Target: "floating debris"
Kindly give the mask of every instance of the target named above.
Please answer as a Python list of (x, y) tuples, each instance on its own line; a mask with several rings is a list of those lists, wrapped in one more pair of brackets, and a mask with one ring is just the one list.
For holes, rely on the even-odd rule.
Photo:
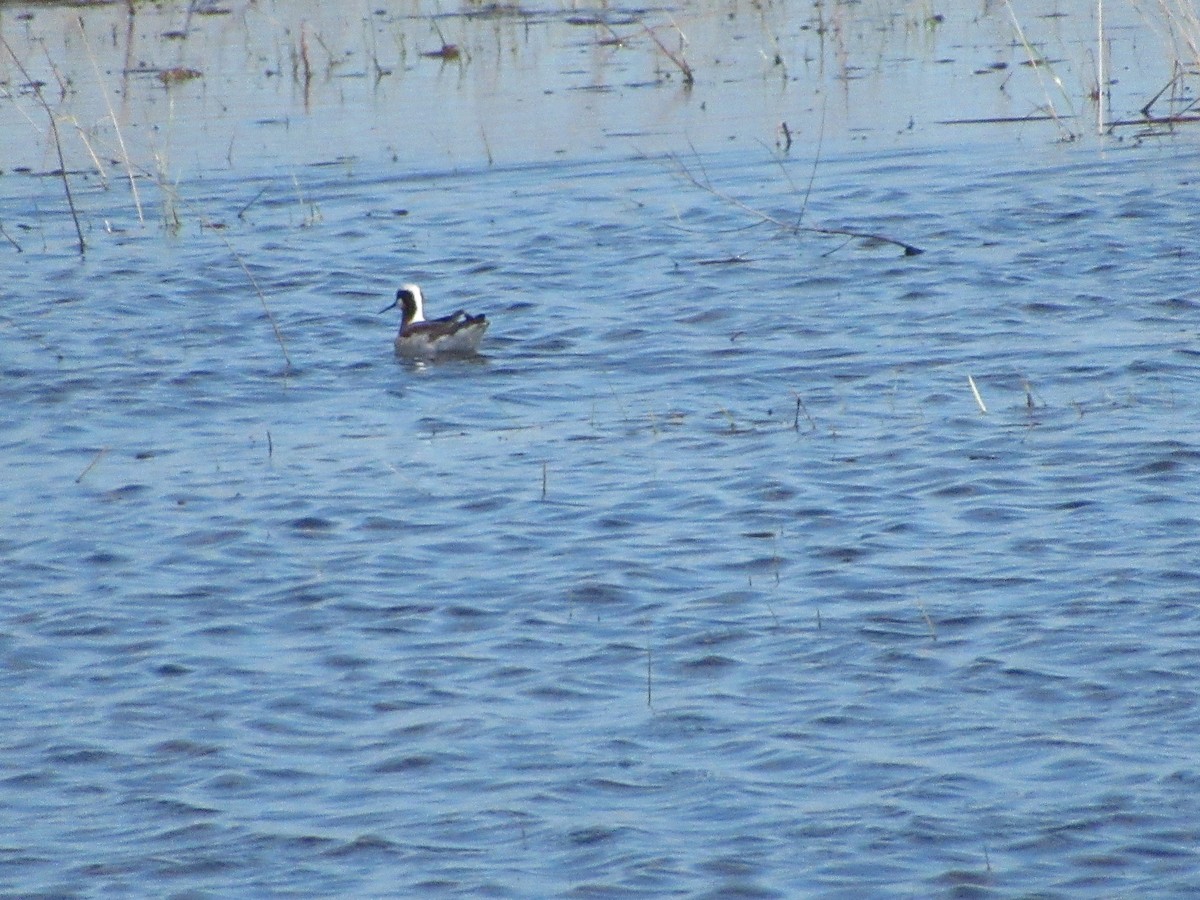
[(458, 46), (450, 43), (446, 43), (438, 50), (425, 52), (421, 54), (423, 57), (440, 59), (444, 61), (449, 61), (461, 59), (461, 52)]
[(202, 77), (202, 72), (196, 69), (181, 67), (174, 67), (161, 70), (157, 73), (157, 77), (165, 86), (169, 86)]

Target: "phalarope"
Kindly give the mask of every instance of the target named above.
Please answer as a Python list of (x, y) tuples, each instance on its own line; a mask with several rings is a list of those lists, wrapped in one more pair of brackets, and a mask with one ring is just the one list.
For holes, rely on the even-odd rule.
[(402, 312), (402, 323), (395, 341), (396, 351), (402, 355), (429, 358), (441, 355), (469, 355), (477, 353), (480, 341), (489, 324), (485, 315), (471, 315), (460, 309), (447, 316), (426, 321), (424, 313), (424, 301), (420, 287), (415, 284), (404, 284), (397, 292), (395, 301), (379, 312), (383, 313), (399, 306)]

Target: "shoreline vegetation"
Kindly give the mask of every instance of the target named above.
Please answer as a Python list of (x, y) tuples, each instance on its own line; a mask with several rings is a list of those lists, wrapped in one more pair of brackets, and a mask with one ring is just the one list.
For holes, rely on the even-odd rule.
[[(1191, 0), (1102, 2), (1069, 15), (1046, 3), (982, 0), (967, 11), (945, 10), (928, 0), (905, 2), (819, 0), (799, 13), (782, 3), (699, 0), (671, 9), (589, 11), (468, 1), (456, 10), (415, 2), (395, 11), (354, 3), (332, 10), (312, 1), (286, 5), (233, 0), (157, 4), (123, 0), (109, 3), (0, 3), (0, 95), (5, 185), (20, 176), (56, 179), (80, 255), (96, 230), (113, 230), (110, 196), (123, 184), (138, 226), (146, 225), (143, 192), (157, 195), (163, 230), (178, 235), (188, 214), (206, 231), (226, 229), (183, 200), (181, 186), (216, 169), (397, 166), (427, 170), (613, 155), (660, 157), (674, 164), (684, 183), (735, 207), (741, 203), (708, 180), (702, 157), (736, 144), (796, 167), (809, 182), (796, 221), (774, 221), (784, 229), (895, 244), (910, 256), (921, 250), (905, 239), (831, 225), (800, 225), (826, 145), (958, 141), (964, 126), (1006, 128), (1030, 142), (1119, 141), (1166, 137), (1200, 120), (1200, 18)], [(0, 237), (13, 252), (22, 252), (21, 222), (0, 220)], [(319, 223), (319, 212), (296, 183), (302, 226)], [(743, 211), (766, 222), (770, 215), (742, 205)]]

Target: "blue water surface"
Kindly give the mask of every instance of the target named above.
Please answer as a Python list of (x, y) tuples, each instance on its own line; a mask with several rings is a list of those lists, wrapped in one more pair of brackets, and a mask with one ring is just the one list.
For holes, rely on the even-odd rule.
[[(1191, 896), (1200, 890), (1198, 712), (1197, 326), (1194, 145), (1187, 137), (1144, 146), (982, 145), (828, 155), (804, 204), (812, 160), (741, 151), (417, 172), (308, 169), (297, 178), (215, 173), (182, 187), (180, 231), (138, 226), (127, 197), (82, 190), (89, 254), (72, 255), (70, 228), (38, 226), (28, 181), (5, 181), (24, 253), (9, 249), (0, 326), (0, 437), (6, 488), (0, 495), (0, 712), (5, 723), (0, 801), (0, 889), (9, 895), (346, 896), (449, 894), (504, 896)], [(432, 314), (464, 306), (493, 319), (481, 359), (420, 366), (393, 357), (394, 314), (376, 315), (403, 279), (423, 283)], [(717, 190), (778, 221), (886, 234), (926, 250), (906, 257), (896, 245), (781, 229), (687, 180), (681, 162)], [(39, 205), (60, 202), (57, 183), (41, 180)]]

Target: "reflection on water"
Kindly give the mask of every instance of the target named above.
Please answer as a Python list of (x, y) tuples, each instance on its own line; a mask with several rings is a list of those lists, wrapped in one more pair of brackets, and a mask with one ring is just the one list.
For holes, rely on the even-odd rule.
[[(1196, 349), (1194, 141), (1060, 140), (1056, 124), (892, 128), (915, 82), (986, 84), (1018, 105), (1031, 70), (973, 75), (981, 61), (1021, 57), (999, 11), (928, 24), (926, 4), (819, 4), (792, 22), (783, 8), (715, 5), (664, 12), (488, 9), (337, 12), (318, 4), (173, 7), (102, 8), (4, 7), (0, 23), (58, 117), (88, 254), (78, 257), (60, 179), (19, 173), (58, 165), (36, 99), (11, 76), (3, 175), (6, 278), (0, 310), (0, 552), (0, 666), (5, 768), (0, 784), (0, 892), (24, 896), (96, 893), (398, 895), (1106, 895), (1195, 893), (1197, 677)], [(468, 307), (492, 320), (481, 359), (415, 366), (393, 355), (394, 318), (376, 314), (404, 280), (423, 284), (432, 311)], [(103, 83), (134, 161), (165, 181), (138, 176), (148, 223), (140, 226), (120, 151), (86, 154), (115, 140)], [(643, 19), (675, 53), (673, 17), (697, 80), (689, 92), (639, 24)], [(776, 222), (886, 234), (927, 252), (828, 234), (783, 232)], [(1021, 22), (1078, 51), (1069, 16)], [(923, 91), (925, 110), (964, 104), (944, 89)], [(773, 146), (785, 106), (792, 151)], [(421, 56), (453, 42), (458, 60)], [(165, 85), (159, 71), (202, 71)]]
[[(928, 3), (743, 4), (703, 0), (675, 10), (466, 4), (457, 10), (415, 3), (385, 8), (367, 3), (136, 4), (132, 17), (122, 3), (89, 8), (40, 5), (10, 8), (0, 18), (8, 49), (0, 61), (11, 101), (1, 112), (5, 168), (44, 171), (57, 166), (30, 83), (36, 81), (61, 122), (69, 168), (119, 184), (127, 161), (144, 177), (188, 181), (213, 168), (247, 173), (313, 164), (427, 169), (617, 155), (788, 145), (797, 153), (848, 142), (877, 146), (912, 146), (1017, 132), (1035, 141), (1095, 132), (1096, 12), (1029, 9), (1023, 22), (1004, 3), (932, 13)], [(1175, 59), (1187, 61), (1187, 18), (1108, 3), (1105, 29), (1111, 100), (1105, 121), (1130, 119), (1168, 83)], [(1181, 77), (1152, 108), (1158, 113), (1180, 112), (1168, 103), (1195, 88)], [(943, 127), (943, 121), (1032, 119), (1025, 125)]]

